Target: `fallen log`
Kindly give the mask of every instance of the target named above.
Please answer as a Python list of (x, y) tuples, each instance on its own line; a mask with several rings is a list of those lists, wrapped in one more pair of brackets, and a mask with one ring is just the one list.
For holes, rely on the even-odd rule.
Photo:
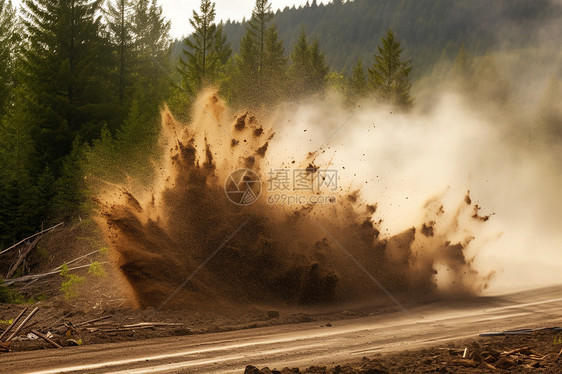
[(1, 341), (3, 337), (9, 333), (13, 327), (17, 324), (23, 315), (27, 312), (28, 308), (29, 307), (25, 307), (20, 313), (6, 329), (0, 336), (0, 341)]
[(501, 355), (508, 356), (518, 353), (521, 353), (527, 355), (532, 353), (530, 349), (530, 347), (521, 347), (523, 348), (519, 348), (508, 351), (502, 352)]
[(6, 342), (8, 342), (18, 334), (25, 326), (29, 321), (35, 314), (39, 309), (37, 306), (22, 322), (16, 329), (6, 340)]
[(5, 279), (9, 279), (15, 273), (19, 266), (20, 266), (31, 251), (37, 244), (41, 237), (39, 236), (35, 238), (35, 240), (31, 243), (30, 243), (20, 255), (17, 260), (10, 268), (5, 278)]
[(122, 328), (126, 328), (145, 327), (176, 327), (183, 326), (183, 324), (181, 323), (174, 323), (154, 322), (155, 323), (149, 322), (144, 322), (140, 323), (127, 325), (123, 325)]
[[(91, 327), (85, 327), (90, 332), (102, 332), (104, 333), (121, 332), (138, 330), (147, 329), (151, 329), (159, 327), (186, 327), (181, 323), (161, 323), (157, 322), (153, 323), (147, 322), (140, 323), (120, 326), (115, 327), (105, 328), (101, 326)], [(186, 329), (190, 330), (189, 328)]]
[[(3, 283), (6, 285), (11, 285), (15, 283), (22, 283), (53, 275), (58, 274), (60, 274), (60, 270), (53, 270), (51, 271), (46, 273), (29, 275), (24, 276), (7, 280)], [(90, 265), (89, 263), (88, 265), (83, 265), (74, 267), (67, 269), (70, 271), (89, 267)], [(100, 264), (105, 264), (108, 262), (100, 262)]]
[(125, 317), (117, 326), (116, 328), (118, 329), (123, 325), (126, 320), (130, 319), (130, 317)]
[[(99, 248), (98, 250), (91, 252), (87, 254), (74, 259), (67, 262), (66, 263), (67, 266), (71, 264), (79, 261), (92, 255), (100, 252)], [(51, 271), (60, 271), (64, 265), (61, 265), (56, 268)]]
[(8, 248), (3, 250), (4, 251), (0, 251), (0, 255), (1, 255), (15, 248), (29, 240), (34, 238), (45, 233), (53, 230), (64, 224), (64, 222), (62, 222), (58, 224), (34, 234), (24, 239)]
[(62, 346), (52, 340), (45, 335), (41, 333), (36, 330), (31, 330), (31, 332), (44, 340), (57, 348), (62, 348)]
[(112, 317), (112, 315), (107, 315), (109, 316), (105, 316), (94, 319), (76, 324), (72, 325), (75, 327), (77, 327), (87, 325), (96, 322), (104, 320)]

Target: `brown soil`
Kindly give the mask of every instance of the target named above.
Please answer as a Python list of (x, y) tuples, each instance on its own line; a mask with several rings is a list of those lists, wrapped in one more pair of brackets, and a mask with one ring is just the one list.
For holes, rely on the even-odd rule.
[[(82, 297), (68, 301), (61, 298), (55, 301), (44, 301), (30, 305), (27, 314), (35, 307), (39, 307), (39, 311), (19, 334), (9, 343), (10, 351), (23, 351), (52, 348), (50, 344), (29, 334), (33, 329), (51, 337), (54, 341), (62, 346), (70, 346), (80, 344), (95, 344), (149, 339), (194, 334), (201, 334), (298, 323), (334, 321), (363, 317), (374, 314), (370, 310), (322, 311), (286, 309), (274, 310), (250, 305), (244, 308), (232, 306), (227, 310), (222, 308), (186, 311), (185, 309), (156, 311), (153, 307), (141, 310), (120, 306), (116, 303), (105, 303), (103, 306), (85, 303)], [(9, 321), (19, 314), (26, 305), (16, 305), (0, 304), (0, 321)], [(398, 310), (394, 305), (380, 305), (376, 309), (378, 315)], [(4, 322), (0, 327), (0, 333), (7, 326)]]
[[(265, 368), (259, 369), (253, 366), (248, 366), (244, 374), (287, 374), (298, 373), (321, 374), (370, 374), (409, 373), (413, 374), (426, 373), (494, 373), (506, 371), (512, 373), (562, 373), (562, 331), (543, 330), (534, 332), (530, 335), (510, 335), (498, 337), (489, 337), (457, 342), (444, 347), (438, 347), (388, 354), (382, 354), (369, 358), (364, 357), (362, 361), (339, 365), (331, 367), (287, 368), (280, 370)], [(462, 357), (466, 347), (466, 357)]]
[[(162, 141), (165, 154), (157, 181), (138, 193), (124, 188), (100, 192), (100, 225), (111, 248), (110, 255), (131, 292), (131, 300), (140, 307), (182, 306), (186, 300), (199, 305), (209, 298), (241, 305), (249, 303), (281, 305), (322, 305), (362, 301), (373, 297), (386, 298), (384, 291), (371, 284), (343, 250), (342, 246), (392, 294), (410, 298), (431, 300), (443, 293), (470, 294), (485, 286), (485, 279), (474, 271), (471, 260), (465, 258), (464, 249), (471, 239), (470, 233), (459, 242), (458, 237), (468, 231), (457, 221), (464, 215), (469, 217), (478, 209), (465, 201), (452, 208), (453, 220), (440, 226), (435, 222), (445, 221), (443, 206), (437, 199), (427, 203), (427, 222), (413, 223), (413, 228), (391, 238), (379, 238), (381, 220), (374, 221), (372, 205), (363, 201), (358, 191), (338, 191), (343, 196), (354, 196), (340, 199), (331, 206), (318, 204), (292, 207), (272, 207), (263, 197), (250, 206), (241, 207), (228, 200), (224, 190), (226, 175), (239, 168), (250, 167), (262, 177), (262, 191), (266, 190), (267, 180), (265, 167), (275, 128), (247, 113), (232, 118), (225, 103), (212, 92), (199, 98), (206, 108), (194, 108), (194, 120), (190, 126), (177, 122), (167, 110), (162, 113)], [(315, 178), (321, 165), (315, 165), (315, 159), (302, 155), (301, 167)], [(437, 264), (444, 269), (445, 288), (437, 288)], [(225, 132), (216, 130), (218, 124), (235, 138), (225, 140)], [(147, 189), (151, 191), (148, 198), (141, 198)], [(453, 235), (458, 239), (454, 243), (448, 238)], [(177, 289), (189, 277), (185, 287)]]

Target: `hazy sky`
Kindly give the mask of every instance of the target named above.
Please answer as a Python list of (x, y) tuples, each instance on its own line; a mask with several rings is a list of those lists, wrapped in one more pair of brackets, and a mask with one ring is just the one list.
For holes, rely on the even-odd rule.
[[(191, 16), (194, 9), (199, 9), (200, 4), (200, 0), (160, 0), (159, 2), (163, 7), (164, 15), (172, 22), (171, 33), (172, 37), (177, 38), (190, 33), (191, 29), (188, 20)], [(240, 20), (244, 17), (249, 18), (255, 3), (255, 0), (215, 0), (216, 8), (217, 20)], [(271, 0), (273, 10), (282, 9), (286, 6), (296, 5), (297, 6), (305, 4), (307, 0)], [(22, 0), (13, 0), (14, 4), (19, 5)], [(326, 3), (330, 0), (317, 0), (318, 3)]]

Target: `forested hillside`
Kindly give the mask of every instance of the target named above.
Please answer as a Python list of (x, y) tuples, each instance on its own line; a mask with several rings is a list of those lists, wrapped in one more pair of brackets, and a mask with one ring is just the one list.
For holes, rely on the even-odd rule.
[[(366, 64), (371, 63), (379, 40), (390, 29), (394, 30), (402, 42), (406, 55), (412, 58), (414, 63), (413, 74), (418, 76), (443, 57), (453, 59), (463, 44), (467, 50), (474, 54), (484, 54), (489, 48), (522, 45), (533, 37), (531, 25), (542, 24), (561, 15), (561, 7), (548, 0), (470, 0), (354, 0), (345, 2), (335, 1), (325, 5), (312, 1), (310, 5), (298, 8), (286, 8), (274, 14), (273, 21), (279, 29), (279, 36), (289, 51), (296, 43), (300, 32), (304, 29), (309, 36), (318, 40), (326, 57), (326, 61), (333, 70), (350, 72), (360, 58)], [(225, 22), (224, 31), (236, 52), (245, 29), (245, 23)]]

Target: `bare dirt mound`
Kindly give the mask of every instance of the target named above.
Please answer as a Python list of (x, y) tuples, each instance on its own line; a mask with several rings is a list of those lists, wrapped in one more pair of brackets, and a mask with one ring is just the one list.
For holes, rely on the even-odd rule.
[[(198, 101), (205, 104), (194, 109), (193, 121), (189, 126), (178, 123), (166, 109), (162, 114), (162, 135), (163, 163), (158, 166), (158, 176), (152, 186), (134, 191), (123, 187), (101, 191), (98, 200), (100, 204), (99, 222), (110, 245), (114, 262), (131, 288), (131, 295), (138, 306), (187, 306), (210, 300), (214, 302), (305, 304), (348, 302), (386, 296), (366, 273), (398, 298), (404, 294), (417, 299), (432, 298), (443, 293), (472, 293), (485, 285), (462, 250), (471, 242), (471, 235), (460, 228), (459, 221), (463, 216), (479, 222), (483, 219), (467, 195), (444, 224), (445, 209), (438, 199), (428, 201), (426, 219), (400, 235), (380, 238), (379, 222), (375, 222), (376, 205), (363, 202), (359, 194), (339, 189), (337, 203), (287, 206), (271, 206), (263, 195), (253, 204), (246, 206), (235, 205), (226, 195), (224, 187), (229, 173), (240, 168), (249, 168), (261, 176), (262, 192), (266, 189), (265, 165), (268, 158), (268, 145), (274, 140), (273, 124), (267, 126), (248, 113), (233, 117), (222, 101), (213, 93), (208, 92)], [(301, 157), (313, 179), (318, 177), (318, 169), (311, 154)], [(437, 287), (440, 269), (447, 273), (441, 280), (447, 287)], [(178, 294), (173, 294), (183, 282), (184, 286)]]

